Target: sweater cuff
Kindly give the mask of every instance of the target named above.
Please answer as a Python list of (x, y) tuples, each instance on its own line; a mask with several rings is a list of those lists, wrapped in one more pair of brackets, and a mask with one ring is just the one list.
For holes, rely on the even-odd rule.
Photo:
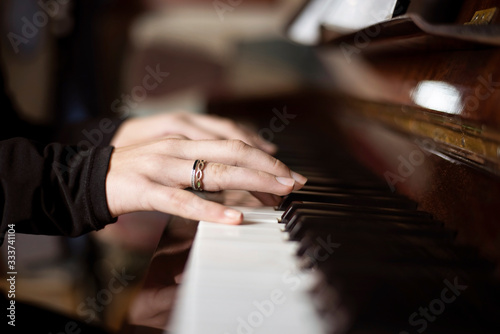
[(103, 138), (102, 146), (108, 146), (113, 138), (115, 134), (124, 121), (128, 119), (125, 118), (111, 118), (109, 120), (112, 125), (110, 126), (114, 129), (112, 132), (104, 133)]
[(110, 158), (114, 148), (111, 145), (106, 147), (97, 147), (91, 159), (89, 169), (89, 177), (87, 197), (90, 207), (90, 211), (93, 216), (93, 221), (96, 230), (102, 229), (108, 224), (116, 222), (117, 218), (112, 217), (107, 204), (106, 193), (106, 178), (109, 166)]

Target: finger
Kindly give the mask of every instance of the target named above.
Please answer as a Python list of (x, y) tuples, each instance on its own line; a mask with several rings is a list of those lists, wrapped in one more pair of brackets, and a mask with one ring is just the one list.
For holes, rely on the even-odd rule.
[(175, 135), (180, 135), (194, 140), (205, 139), (220, 139), (220, 137), (210, 132), (200, 128), (191, 122), (191, 118), (189, 114), (174, 114), (162, 113), (157, 115), (143, 118), (135, 121), (136, 123), (142, 121), (141, 125), (137, 128), (142, 130), (147, 137), (155, 138), (168, 137)]
[(227, 139), (237, 139), (241, 140), (250, 145), (260, 149), (267, 153), (272, 155), (276, 153), (278, 149), (276, 145), (266, 140), (258, 134), (241, 126), (240, 131), (242, 131), (238, 134), (234, 134), (232, 137)]
[(187, 191), (168, 187), (158, 184), (153, 184), (149, 193), (150, 199), (150, 205), (153, 210), (172, 214), (195, 220), (203, 220), (213, 222), (228, 224), (238, 224), (242, 222), (243, 218), (243, 214), (239, 211), (226, 207), (221, 204), (205, 200)]
[(294, 189), (295, 183), (294, 179), (287, 177), (278, 176), (265, 172), (247, 168), (241, 167), (230, 166), (218, 163), (207, 163), (203, 171), (202, 181), (204, 190), (210, 191), (233, 190), (242, 190), (264, 192), (280, 195), (284, 195), (288, 194)]
[[(239, 140), (235, 140), (213, 141), (209, 140), (205, 141), (173, 141), (158, 142), (161, 146), (159, 149), (173, 156), (187, 160), (203, 159), (209, 162), (217, 162), (227, 165), (238, 166), (263, 171), (277, 176), (290, 177), (294, 179), (298, 183), (297, 187), (304, 185), (307, 180), (305, 177), (297, 173), (293, 172), (283, 163), (270, 155)], [(159, 148), (152, 148), (153, 150)]]
[[(201, 176), (202, 188), (206, 191), (214, 192), (224, 190), (240, 190), (264, 192), (279, 195), (285, 195), (291, 192), (294, 188), (296, 181), (291, 178), (278, 176), (265, 172), (242, 167), (231, 166), (218, 163), (207, 162), (203, 168)], [(165, 157), (159, 157), (158, 160), (151, 160), (150, 165), (145, 167), (150, 169), (147, 173), (152, 181), (171, 187), (183, 189), (191, 187), (192, 174), (194, 166), (194, 161)]]
[(255, 144), (252, 146), (255, 146), (262, 149), (263, 150), (267, 153), (273, 155), (278, 151), (278, 146), (266, 140), (259, 135), (250, 133), (249, 135), (251, 139), (251, 141)]
[(174, 127), (178, 132), (189, 138), (193, 140), (209, 140), (222, 139), (224, 138), (218, 135), (193, 123), (191, 118), (186, 116), (178, 120)]
[(240, 139), (251, 145), (260, 149), (271, 155), (275, 154), (279, 148), (271, 142), (266, 140), (258, 133), (240, 124), (239, 127), (245, 136), (241, 138), (234, 138), (236, 139)]
[(222, 138), (229, 139), (237, 139), (241, 140), (249, 145), (256, 147), (265, 151), (266, 153), (273, 154), (277, 152), (277, 146), (265, 140), (257, 134), (230, 120), (210, 115), (198, 115), (198, 117), (192, 117), (191, 122), (202, 128), (208, 129)]
[(275, 206), (279, 204), (281, 202), (282, 198), (279, 196), (272, 194), (265, 193), (259, 192), (251, 192), (252, 195), (260, 201), (263, 205), (270, 206)]

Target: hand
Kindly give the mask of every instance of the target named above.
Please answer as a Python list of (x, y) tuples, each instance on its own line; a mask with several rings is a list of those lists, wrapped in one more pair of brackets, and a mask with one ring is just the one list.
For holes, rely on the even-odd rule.
[(204, 115), (188, 113), (164, 113), (153, 116), (134, 118), (126, 120), (120, 127), (111, 142), (111, 145), (118, 147), (126, 146), (143, 142), (171, 135), (181, 135), (193, 140), (212, 139), (238, 139), (250, 145), (258, 148), (270, 154), (276, 153), (277, 147), (273, 144), (264, 140), (255, 133), (228, 119), (210, 115)]
[(285, 195), (296, 189), (301, 188), (307, 179), (301, 175), (291, 171), (286, 165), (266, 153), (239, 140), (205, 140), (197, 141), (173, 138), (166, 138), (138, 145), (116, 148), (112, 155), (106, 181), (106, 191), (108, 207), (113, 216), (140, 211), (158, 211), (172, 214), (195, 220), (204, 220), (232, 224), (239, 224), (243, 218), (241, 212), (228, 208), (221, 204), (205, 200), (185, 189), (190, 187), (193, 163), (197, 159), (207, 160), (203, 173), (203, 189), (207, 191), (234, 190), (245, 190), (260, 193), (279, 195)]

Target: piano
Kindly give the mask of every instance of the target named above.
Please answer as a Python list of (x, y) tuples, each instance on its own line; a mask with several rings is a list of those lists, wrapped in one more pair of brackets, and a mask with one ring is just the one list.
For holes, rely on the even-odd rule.
[(239, 208), (246, 214), (244, 224), (235, 227), (172, 217), (164, 232), (145, 281), (145, 288), (163, 303), (143, 302), (133, 306), (125, 332), (143, 332), (224, 334), (281, 333), (500, 333), (500, 282), (498, 266), (500, 262), (500, 64), (500, 1), (374, 1), (369, 4), (338, 0), (308, 0), (287, 27), (289, 38), (315, 52), (324, 75), (311, 86), (296, 93), (255, 99), (213, 98), (209, 104), (210, 112), (239, 119), (250, 124), (281, 147), (277, 157), (310, 179), (304, 188), (284, 197), (278, 207), (260, 207), (239, 192), (203, 195)]

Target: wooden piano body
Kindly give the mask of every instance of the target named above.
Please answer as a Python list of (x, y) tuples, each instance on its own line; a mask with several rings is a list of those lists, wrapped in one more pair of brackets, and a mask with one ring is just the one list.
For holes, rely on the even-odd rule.
[[(474, 18), (476, 12), (500, 5), (499, 1), (464, 2), (449, 10), (458, 14), (452, 22), (430, 24), (411, 12), (401, 21), (384, 24), (337, 39), (335, 43), (341, 50), (325, 51), (325, 62), (334, 64), (333, 69), (338, 72), (337, 86), (342, 97), (335, 93), (337, 104), (334, 118), (343, 129), (355, 155), (393, 188), (418, 202), (420, 209), (431, 213), (438, 219), (459, 230), (459, 238), (478, 247), (497, 262), (500, 258), (500, 220), (497, 215), (500, 202), (500, 64), (500, 33), (497, 16), (487, 25), (465, 25)], [(370, 38), (368, 34), (379, 30), (381, 35), (388, 31), (387, 36)], [(444, 2), (443, 11), (449, 9)]]

